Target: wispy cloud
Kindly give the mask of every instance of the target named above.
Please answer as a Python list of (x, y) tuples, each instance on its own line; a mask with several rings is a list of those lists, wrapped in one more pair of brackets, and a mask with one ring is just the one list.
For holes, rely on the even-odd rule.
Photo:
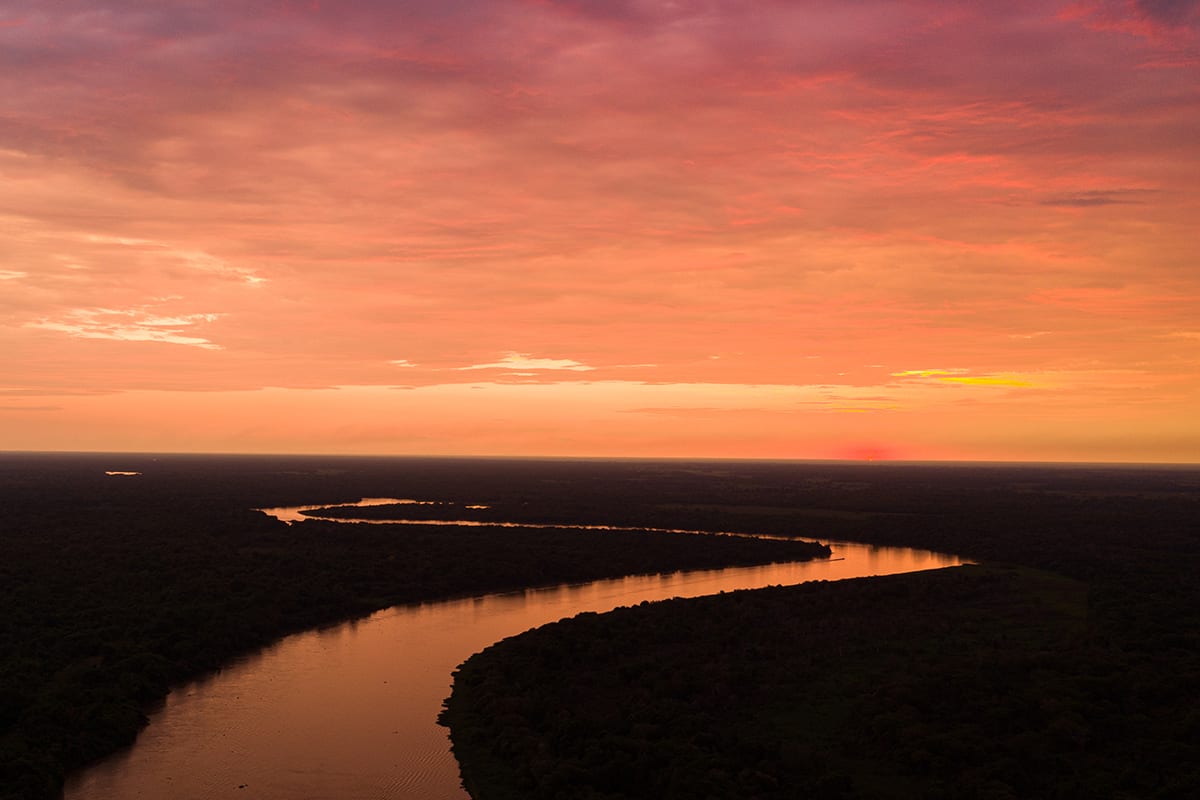
[(1031, 381), (1024, 378), (1008, 375), (978, 375), (976, 376), (948, 376), (939, 378), (942, 382), (979, 386), (993, 386), (1027, 388), (1036, 385)]
[(1030, 378), (1009, 373), (987, 374), (970, 374), (970, 370), (958, 368), (952, 369), (932, 369), (910, 370), (890, 373), (892, 377), (897, 377), (904, 380), (977, 386), (989, 386), (1027, 388), (1036, 385)]
[(1091, 190), (1065, 193), (1048, 197), (1040, 201), (1041, 205), (1083, 208), (1144, 203), (1149, 201), (1154, 195), (1154, 191), (1146, 190), (1128, 189), (1124, 190)]
[(472, 365), (457, 368), (462, 371), (477, 370), (494, 370), (498, 369), (519, 371), (567, 371), (580, 372), (591, 371), (596, 368), (571, 359), (559, 359), (535, 357), (526, 353), (519, 353), (510, 351), (496, 362)]
[(257, 286), (267, 283), (268, 279), (258, 274), (255, 270), (245, 267), (231, 264), (226, 260), (202, 250), (176, 246), (169, 243), (150, 239), (90, 233), (80, 235), (82, 239), (91, 244), (114, 246), (149, 252), (161, 258), (172, 260), (190, 270), (202, 273), (233, 278), (253, 286)]
[(907, 370), (890, 373), (892, 377), (909, 378), (939, 378), (966, 374), (969, 370), (958, 368), (951, 369), (927, 369)]
[(62, 332), (75, 337), (89, 339), (103, 339), (132, 342), (153, 342), (192, 346), (208, 349), (220, 349), (220, 346), (203, 337), (188, 335), (188, 328), (220, 319), (221, 314), (210, 313), (175, 316), (159, 316), (145, 309), (124, 309), (91, 308), (74, 310), (57, 320), (44, 319), (28, 323), (26, 327)]

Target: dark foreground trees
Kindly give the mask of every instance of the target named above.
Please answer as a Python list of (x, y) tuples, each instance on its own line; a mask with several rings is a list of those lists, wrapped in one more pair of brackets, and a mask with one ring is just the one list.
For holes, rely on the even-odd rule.
[[(968, 797), (1195, 797), (1200, 695), (1200, 473), (1193, 470), (903, 467), (877, 465), (250, 458), (0, 456), (0, 798), (52, 797), (64, 772), (129, 740), (141, 724), (143, 710), (173, 684), (288, 632), (332, 622), (400, 602), (619, 574), (795, 558), (789, 543), (557, 531), (354, 527), (312, 522), (288, 528), (249, 508), (387, 496), (487, 505), (498, 519), (770, 532), (924, 546), (1041, 571), (964, 572), (936, 587), (919, 576), (855, 588), (816, 586), (785, 602), (716, 598), (713, 623), (657, 623), (646, 630), (678, 649), (643, 648), (654, 659), (606, 661), (603, 652), (637, 656), (600, 617), (581, 620), (587, 649), (572, 634), (537, 657), (547, 668), (590, 687), (613, 680), (606, 718), (577, 718), (578, 698), (536, 708), (504, 697), (507, 682), (484, 685), (502, 703), (478, 724), (496, 727), (519, 779), (561, 788), (568, 797), (636, 795), (648, 785), (701, 797), (789, 796), (799, 785), (825, 796), (937, 796), (970, 786)], [(559, 758), (554, 741), (530, 747), (548, 729), (587, 744)], [(760, 603), (766, 628), (729, 617), (741, 603)], [(467, 774), (483, 782), (492, 774), (464, 750)], [(872, 774), (849, 762), (859, 750), (871, 754)], [(623, 695), (640, 700), (636, 710), (616, 719)], [(836, 734), (853, 737), (842, 750), (821, 744)], [(107, 469), (143, 472), (130, 478), (107, 477)]]
[[(131, 742), (145, 721), (144, 710), (164, 697), (169, 686), (216, 668), (234, 656), (289, 633), (366, 614), (389, 605), (630, 574), (809, 558), (826, 551), (805, 544), (670, 535), (507, 529), (403, 528), (311, 522), (289, 527), (251, 510), (252, 506), (328, 499), (333, 502), (384, 493), (404, 494), (431, 483), (428, 466), (334, 461), (272, 463), (242, 459), (143, 459), (141, 476), (117, 479), (103, 475), (110, 462), (98, 457), (22, 458), (0, 457), (0, 799), (50, 798), (59, 793), (64, 774)], [(455, 470), (467, 500), (484, 485)]]
[(504, 641), (467, 661), (458, 673), (443, 721), (449, 724), (467, 785), (478, 798), (516, 798), (1083, 797), (1111, 796), (1124, 779), (1138, 796), (1164, 777), (1126, 763), (1129, 749), (1174, 746), (1172, 725), (1131, 727), (1125, 710), (1139, 690), (1124, 684), (1124, 670), (1089, 637), (1086, 591), (1080, 582), (1030, 570), (965, 567), (928, 573), (744, 592), (581, 616)]
[(859, 484), (831, 488), (811, 507), (706, 505), (711, 514), (760, 514), (773, 523), (823, 512), (853, 539), (930, 547), (1022, 566), (975, 567), (676, 601), (575, 618), (503, 641), (462, 665), (443, 716), (472, 795), (491, 800), (510, 798), (1190, 798), (1200, 796), (1200, 518), (1194, 473), (1000, 472), (1003, 482), (914, 469), (880, 476), (864, 470)]

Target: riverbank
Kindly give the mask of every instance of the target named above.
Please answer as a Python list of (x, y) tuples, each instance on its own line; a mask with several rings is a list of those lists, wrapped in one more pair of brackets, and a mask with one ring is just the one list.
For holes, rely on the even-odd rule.
[[(428, 479), (424, 465), (390, 466), (373, 462), (330, 476), (328, 460), (297, 475), (270, 461), (136, 458), (136, 470), (118, 459), (119, 471), (140, 472), (137, 476), (112, 476), (110, 461), (97, 457), (23, 459), (0, 459), (0, 601), (5, 609), (0, 624), (0, 798), (54, 798), (66, 773), (130, 743), (145, 722), (145, 710), (161, 700), (169, 688), (289, 633), (337, 622), (393, 605), (615, 576), (798, 560), (829, 554), (822, 546), (800, 543), (621, 532), (407, 527), (400, 531), (375, 526), (312, 521), (288, 526), (249, 509), (293, 497), (299, 488), (339, 502), (349, 486), (407, 488)], [(478, 490), (488, 483), (461, 477), (465, 488)]]
[(373, 797), (397, 800), (467, 800), (445, 728), (436, 722), (457, 665), (498, 640), (560, 619), (678, 597), (695, 597), (745, 589), (946, 566), (957, 561), (917, 550), (838, 546), (839, 559), (637, 576), (416, 605), (393, 607), (367, 618), (293, 635), (196, 683), (174, 689), (130, 749), (68, 778), (64, 793), (66, 800), (119, 800), (166, 797), (222, 797), (231, 787), (246, 786), (257, 800), (336, 800)]
[[(900, 475), (904, 489), (883, 482), (856, 511), (847, 502), (834, 507), (863, 540), (952, 550), (969, 557), (1026, 566), (977, 567), (675, 602), (573, 620), (506, 640), (464, 663), (443, 717), (472, 795), (493, 798), (910, 798), (1187, 798), (1200, 796), (1200, 585), (1200, 513), (1195, 476), (1077, 471), (1058, 478), (1010, 472), (1009, 482), (949, 484)], [(775, 519), (795, 512), (775, 505), (757, 512)]]
[[(501, 642), (468, 660), (459, 670), (442, 721), (449, 726), (465, 784), (474, 797), (520, 800), (578, 797), (680, 800), (700, 797), (772, 800), (799, 797), (1051, 797), (1046, 781), (1070, 764), (1073, 797), (1105, 797), (1112, 777), (1103, 760), (1088, 752), (1093, 698), (1076, 691), (1087, 634), (1086, 588), (1079, 582), (1025, 569), (963, 567), (922, 573), (775, 588), (661, 603), (561, 621)], [(1079, 662), (1064, 672), (1064, 652)]]

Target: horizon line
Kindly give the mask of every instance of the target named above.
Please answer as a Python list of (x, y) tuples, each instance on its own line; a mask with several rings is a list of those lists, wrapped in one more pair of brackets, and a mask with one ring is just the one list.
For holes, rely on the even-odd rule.
[(1146, 461), (1097, 461), (1002, 459), (944, 459), (836, 458), (717, 456), (644, 456), (512, 454), (329, 453), (243, 452), (219, 451), (131, 451), (109, 450), (16, 450), (0, 449), (0, 456), (69, 456), (162, 457), (293, 458), (467, 460), (657, 462), (694, 462), (859, 465), (930, 466), (1125, 467), (1200, 468), (1200, 460), (1188, 462)]

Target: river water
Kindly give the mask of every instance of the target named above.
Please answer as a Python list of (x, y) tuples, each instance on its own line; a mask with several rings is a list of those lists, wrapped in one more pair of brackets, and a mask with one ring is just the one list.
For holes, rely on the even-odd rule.
[(783, 584), (887, 574), (958, 565), (958, 557), (902, 548), (882, 548), (850, 543), (833, 543), (833, 560), (632, 577), (387, 609), (363, 619), (289, 636), (257, 653), (233, 663), (216, 674), (173, 690), (130, 748), (67, 780), (65, 800), (253, 798), (257, 800), (463, 800), (457, 764), (450, 752), (447, 731), (435, 723), (443, 700), (449, 693), (452, 671), (466, 658), (499, 639), (585, 611), (601, 612), (642, 602)]

